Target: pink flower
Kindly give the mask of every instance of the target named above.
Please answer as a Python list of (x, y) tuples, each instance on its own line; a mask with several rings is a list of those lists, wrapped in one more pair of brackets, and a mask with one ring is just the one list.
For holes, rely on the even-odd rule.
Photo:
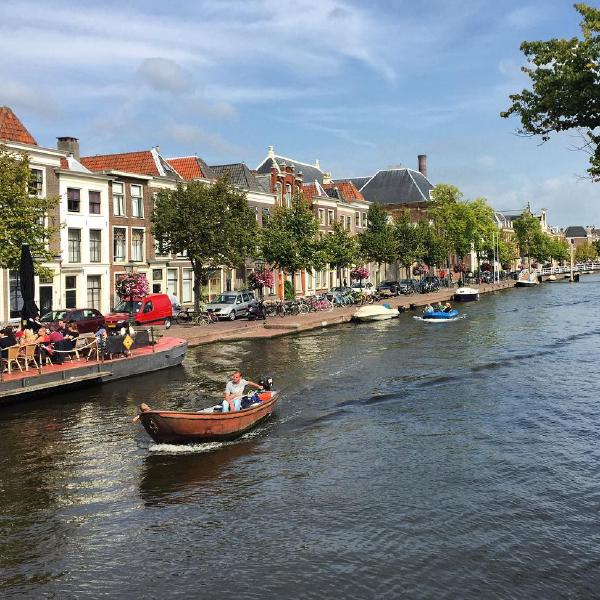
[(145, 274), (141, 273), (127, 273), (122, 275), (118, 276), (116, 283), (116, 292), (120, 298), (129, 298), (133, 297), (138, 298), (142, 298), (149, 294), (149, 285)]

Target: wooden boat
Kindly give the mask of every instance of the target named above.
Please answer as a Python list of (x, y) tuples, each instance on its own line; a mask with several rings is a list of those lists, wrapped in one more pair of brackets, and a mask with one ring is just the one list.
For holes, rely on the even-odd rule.
[(240, 436), (254, 427), (271, 415), (280, 396), (280, 391), (263, 391), (258, 394), (259, 402), (239, 411), (224, 413), (216, 410), (220, 405), (211, 407), (197, 412), (186, 411), (182, 412), (172, 411), (152, 410), (144, 404), (140, 405), (139, 419), (149, 435), (157, 443), (181, 444), (198, 443), (230, 440)]

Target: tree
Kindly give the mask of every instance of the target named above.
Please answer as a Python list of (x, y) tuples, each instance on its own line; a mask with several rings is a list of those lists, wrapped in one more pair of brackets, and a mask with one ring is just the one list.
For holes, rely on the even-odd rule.
[(585, 244), (576, 248), (574, 257), (576, 262), (587, 262), (595, 260), (599, 256), (596, 247), (592, 244)]
[(356, 237), (350, 235), (348, 231), (343, 226), (341, 222), (335, 222), (333, 226), (333, 233), (324, 236), (322, 240), (322, 249), (324, 253), (324, 258), (337, 272), (338, 286), (340, 277), (340, 270), (353, 266), (356, 262), (358, 258), (359, 248)]
[(581, 149), (590, 154), (590, 167), (587, 171), (594, 180), (600, 179), (600, 136), (598, 132), (600, 120), (600, 10), (579, 2), (574, 8), (584, 17), (581, 23), (582, 38), (552, 39), (544, 41), (524, 42), (520, 46), (530, 66), (522, 67), (522, 71), (528, 75), (531, 81), (531, 89), (523, 89), (520, 93), (509, 96), (512, 104), (508, 110), (500, 114), (505, 118), (515, 114), (521, 119), (520, 133), (526, 135), (540, 135), (543, 141), (547, 141), (552, 133), (577, 129), (582, 137)]
[(263, 258), (272, 265), (291, 275), (292, 279), (292, 288), (295, 293), (295, 274), (302, 270), (309, 270), (322, 267), (325, 261), (324, 256), (318, 236), (319, 223), (311, 210), (309, 203), (297, 193), (293, 199), (290, 207), (282, 206), (276, 207), (270, 220), (263, 228), (261, 234), (261, 249)]
[(516, 239), (520, 249), (521, 257), (525, 256), (529, 258), (536, 255), (536, 248), (538, 247), (541, 233), (541, 226), (539, 220), (535, 217), (526, 209), (514, 222), (513, 226)]
[(424, 221), (420, 221), (417, 225), (416, 230), (417, 238), (419, 242), (418, 249), (418, 258), (428, 266), (439, 267), (443, 266), (447, 260), (448, 254), (448, 247), (446, 241), (436, 230), (432, 225)]
[(561, 239), (555, 238), (549, 236), (549, 253), (551, 258), (559, 262), (564, 262), (570, 260), (570, 252), (569, 243), (565, 239)]
[(55, 197), (41, 198), (35, 193), (28, 155), (11, 150), (0, 144), (0, 267), (18, 270), (22, 243), (29, 244), (38, 274), (49, 274), (39, 266), (42, 262), (51, 260), (52, 256), (46, 246), (48, 239), (58, 229), (45, 226), (45, 221), (50, 211), (57, 206), (59, 199)]
[(382, 263), (391, 263), (397, 258), (397, 249), (393, 226), (389, 223), (387, 211), (381, 205), (373, 204), (369, 207), (368, 214), (368, 222), (367, 229), (359, 235), (360, 255), (367, 262), (376, 262), (379, 270)]
[(415, 224), (411, 223), (410, 218), (410, 212), (404, 209), (397, 217), (394, 223), (394, 233), (396, 244), (396, 256), (398, 261), (406, 270), (406, 276), (410, 279), (410, 266), (417, 261), (420, 256), (420, 245), (421, 247), (420, 233)]
[(223, 178), (219, 178), (212, 186), (201, 182), (190, 182), (185, 185), (180, 183), (175, 190), (162, 189), (157, 193), (152, 218), (152, 232), (160, 248), (164, 251), (175, 254), (186, 253), (191, 264), (194, 275), (194, 295), (195, 309), (199, 310), (202, 293), (202, 286), (207, 284), (209, 272), (223, 266), (236, 267), (243, 263), (247, 257), (252, 256), (256, 251), (257, 229), (255, 214), (247, 204), (246, 194), (235, 189)]

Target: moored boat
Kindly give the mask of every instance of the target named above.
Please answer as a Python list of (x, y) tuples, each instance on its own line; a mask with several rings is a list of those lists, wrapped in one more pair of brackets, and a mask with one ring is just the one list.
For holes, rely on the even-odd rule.
[(454, 294), (454, 300), (461, 302), (471, 301), (475, 301), (479, 300), (479, 290), (475, 288), (469, 287), (462, 287), (458, 288)]
[(241, 410), (227, 413), (220, 412), (220, 405), (211, 407), (198, 412), (186, 411), (168, 411), (148, 409), (144, 404), (140, 406), (139, 419), (149, 435), (156, 443), (183, 444), (225, 441), (237, 438), (256, 426), (271, 415), (280, 396), (280, 391), (263, 391), (258, 394), (258, 401)]
[(534, 270), (530, 271), (525, 269), (520, 271), (517, 277), (516, 286), (519, 287), (531, 287), (539, 284), (538, 273)]
[(399, 315), (398, 310), (390, 308), (389, 306), (383, 305), (369, 305), (359, 308), (353, 315), (353, 320), (362, 322), (386, 320), (398, 317)]

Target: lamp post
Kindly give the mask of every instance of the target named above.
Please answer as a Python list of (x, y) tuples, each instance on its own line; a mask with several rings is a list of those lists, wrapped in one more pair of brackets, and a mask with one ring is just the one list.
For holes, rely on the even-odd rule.
[(574, 242), (575, 242), (574, 238), (570, 238), (570, 277), (569, 281), (574, 283)]

